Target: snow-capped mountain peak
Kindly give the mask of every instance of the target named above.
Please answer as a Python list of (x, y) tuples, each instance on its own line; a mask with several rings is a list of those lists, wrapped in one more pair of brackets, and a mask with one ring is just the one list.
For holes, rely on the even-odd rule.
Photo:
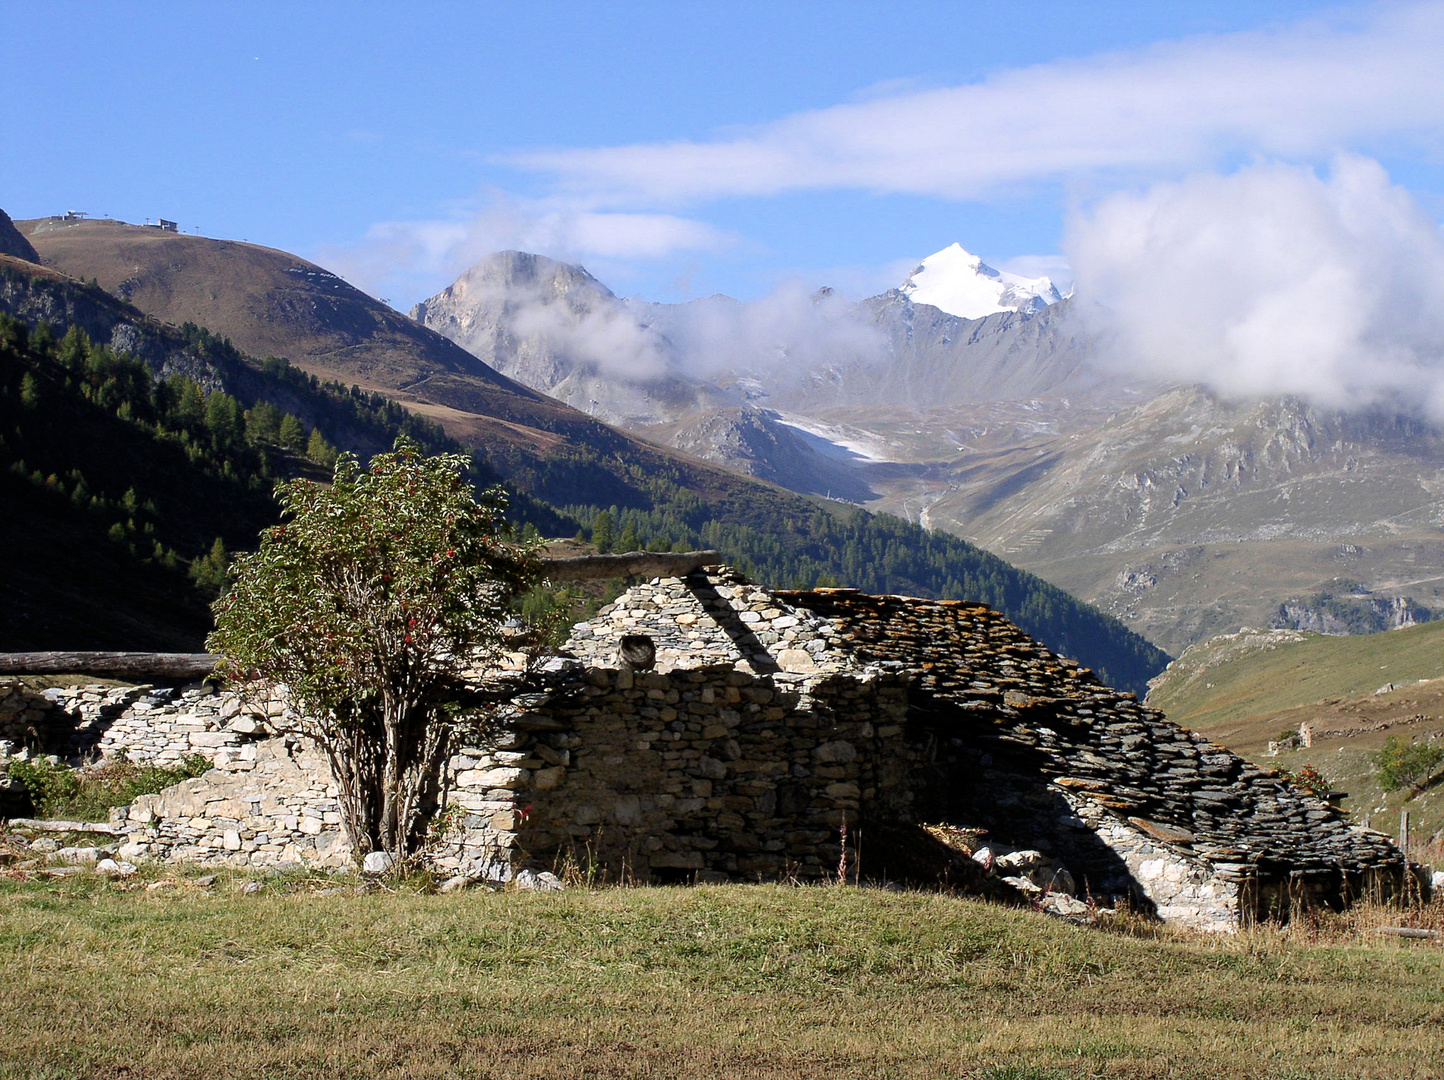
[(900, 291), (914, 303), (931, 305), (949, 314), (973, 320), (1008, 310), (1033, 313), (1064, 299), (1048, 277), (1027, 278), (994, 269), (956, 243), (948, 247), (926, 258), (909, 276)]

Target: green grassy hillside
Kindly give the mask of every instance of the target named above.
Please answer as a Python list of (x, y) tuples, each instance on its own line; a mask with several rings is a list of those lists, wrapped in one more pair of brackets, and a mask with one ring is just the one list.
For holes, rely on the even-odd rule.
[[(1444, 865), (1439, 833), (1444, 829), (1444, 777), (1416, 796), (1406, 790), (1384, 792), (1371, 759), (1389, 739), (1433, 741), (1444, 739), (1444, 623), (1433, 622), (1388, 632), (1361, 636), (1326, 636), (1280, 631), (1257, 631), (1221, 636), (1189, 649), (1153, 682), (1147, 700), (1174, 720), (1203, 733), (1260, 764), (1296, 772), (1308, 764), (1318, 770), (1333, 789), (1349, 793), (1342, 805), (1356, 818), (1392, 834), (1397, 829), (1400, 811), (1409, 810), (1416, 857)], [(1267, 746), (1304, 725), (1310, 726), (1313, 746), (1286, 746), (1270, 757)]]
[(1240, 745), (1254, 749), (1272, 738), (1273, 729), (1259, 726), (1264, 718), (1325, 700), (1363, 697), (1389, 682), (1397, 685), (1444, 677), (1444, 622), (1433, 622), (1379, 634), (1346, 636), (1276, 634), (1272, 639), (1283, 643), (1251, 650), (1228, 649), (1235, 634), (1190, 648), (1154, 681), (1147, 700), (1181, 724), (1224, 733)]

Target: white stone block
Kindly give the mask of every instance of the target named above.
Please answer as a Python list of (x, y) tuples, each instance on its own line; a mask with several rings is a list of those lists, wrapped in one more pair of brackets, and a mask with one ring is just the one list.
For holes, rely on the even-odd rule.
[(374, 874), (380, 874), (389, 870), (393, 863), (393, 858), (389, 853), (382, 851), (373, 851), (365, 855), (362, 864), (363, 872)]
[(478, 789), (504, 788), (510, 790), (523, 788), (528, 778), (528, 770), (505, 767), (486, 770), (470, 770), (460, 773), (456, 779), (458, 787)]

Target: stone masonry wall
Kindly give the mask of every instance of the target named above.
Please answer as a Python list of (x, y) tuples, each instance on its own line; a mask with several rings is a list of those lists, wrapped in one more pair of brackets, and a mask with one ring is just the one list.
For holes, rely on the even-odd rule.
[[(724, 572), (640, 583), (575, 630), (540, 691), (523, 697), (488, 744), (464, 746), (448, 764), (448, 787), (428, 855), (440, 872), (505, 882), (522, 868), (545, 870), (568, 864), (616, 879), (706, 880), (831, 877), (838, 863), (840, 825), (867, 830), (932, 823), (986, 836), (990, 850), (1020, 859), (1031, 849), (1064, 868), (1080, 895), (1119, 896), (1172, 922), (1225, 930), (1259, 913), (1265, 898), (1306, 895), (1329, 902), (1402, 874), (1403, 857), (1384, 836), (1350, 824), (1337, 810), (1102, 684), (981, 604), (864, 595), (847, 589), (779, 594)], [(0, 686), (0, 738), (50, 712), (72, 718), (73, 747), (163, 762), (202, 752), (216, 767), (200, 777), (116, 812), (127, 856), (257, 865), (343, 865), (349, 857), (325, 761), (296, 737), (267, 737), (287, 720), (272, 705), (253, 712), (202, 689), (65, 692), (44, 706)], [(655, 666), (636, 671), (618, 656), (623, 638), (639, 634), (655, 644)]]
[[(26, 749), (78, 762), (123, 754), (134, 761), (171, 766), (198, 754), (220, 767), (248, 752), (244, 748), (266, 732), (266, 715), (244, 710), (235, 695), (218, 695), (209, 684), (192, 684), (180, 687), (86, 685), (33, 691), (18, 680), (0, 680), (0, 738), (9, 744), (7, 751)], [(280, 713), (279, 703), (268, 707)]]
[(341, 868), (351, 865), (351, 846), (342, 829), (339, 803), (324, 755), (295, 738), (279, 737), (251, 744), (225, 765), (111, 812), (111, 823), (125, 834), (118, 854), (131, 861), (142, 859), (170, 860), (208, 864), (281, 868), (300, 865)]
[(274, 735), (272, 725), (287, 721), (280, 701), (244, 702), (235, 694), (218, 694), (207, 683), (178, 687), (89, 685), (33, 691), (13, 679), (0, 684), (0, 738), (8, 742), (5, 752), (54, 754), (76, 764), (122, 755), (137, 762), (170, 767), (199, 755), (211, 764), (211, 770), (112, 812), (110, 823), (124, 834), (118, 855), (130, 860), (145, 858), (216, 864), (265, 866), (312, 865), (337, 868), (350, 864), (350, 846), (341, 829), (339, 808), (324, 757), (298, 737)]
[(864, 807), (896, 802), (896, 814), (905, 816), (909, 793), (887, 765), (901, 755), (906, 692), (898, 678), (872, 673), (859, 678), (781, 673), (757, 676), (722, 666), (652, 673), (588, 667), (574, 691), (551, 701), (543, 712), (516, 717), (518, 732), (530, 730), (506, 767), (493, 767), (481, 778), (462, 771), (451, 800), (466, 812), (462, 836), (440, 861), (446, 869), (496, 878), (496, 860), (548, 870), (570, 860), (616, 880), (631, 876), (641, 880), (814, 879), (832, 874), (839, 858), (839, 830), (845, 819), (856, 828)]

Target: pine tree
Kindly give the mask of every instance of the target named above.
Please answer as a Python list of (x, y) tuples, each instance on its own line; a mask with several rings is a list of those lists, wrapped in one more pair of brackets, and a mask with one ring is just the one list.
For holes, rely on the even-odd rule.
[(306, 456), (314, 462), (324, 467), (329, 468), (333, 467), (337, 459), (337, 450), (326, 441), (319, 428), (314, 428), (311, 433), (306, 450)]
[(278, 437), (280, 443), (291, 450), (300, 451), (305, 448), (307, 438), (304, 426), (300, 420), (294, 415), (287, 413), (281, 419), (279, 424)]
[(214, 444), (219, 448), (225, 449), (235, 447), (241, 442), (244, 435), (244, 425), (240, 407), (236, 399), (221, 391), (215, 391), (209, 395), (206, 402), (205, 425), (212, 436)]
[(269, 402), (263, 400), (258, 402), (245, 413), (245, 425), (247, 438), (253, 443), (277, 443), (280, 439), (281, 414), (279, 410)]
[(612, 516), (608, 510), (602, 510), (595, 515), (592, 525), (592, 542), (600, 553), (610, 552), (614, 539), (614, 529)]

